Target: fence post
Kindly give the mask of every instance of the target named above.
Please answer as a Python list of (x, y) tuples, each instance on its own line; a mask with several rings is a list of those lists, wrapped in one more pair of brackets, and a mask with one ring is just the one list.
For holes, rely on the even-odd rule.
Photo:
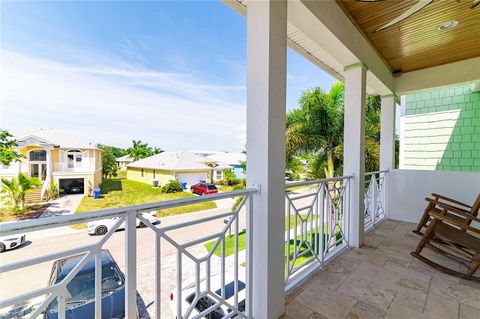
[(136, 211), (128, 211), (125, 222), (126, 225), (125, 230), (125, 273), (126, 277), (125, 292), (125, 318), (136, 318), (137, 314), (136, 297), (136, 224)]

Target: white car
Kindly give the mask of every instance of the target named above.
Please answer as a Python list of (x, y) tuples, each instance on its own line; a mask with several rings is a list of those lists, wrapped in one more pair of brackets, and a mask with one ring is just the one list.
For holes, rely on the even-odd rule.
[[(182, 318), (186, 317), (186, 313), (195, 298), (195, 282), (185, 286), (182, 291)], [(200, 298), (190, 314), (189, 317), (193, 317), (215, 304), (215, 302), (213, 298), (209, 296), (205, 296)], [(219, 319), (224, 317), (233, 311), (223, 305), (221, 305), (203, 317), (207, 319)], [(225, 278), (225, 299), (230, 305), (234, 305), (234, 295), (235, 289), (234, 282), (231, 278), (229, 279)], [(245, 283), (238, 279), (238, 308), (241, 312), (245, 312)], [(210, 290), (219, 297), (221, 296), (220, 281), (220, 275), (211, 276), (211, 287), (215, 289)], [(175, 316), (177, 312), (177, 302), (174, 291), (170, 293), (169, 299), (172, 312)], [(201, 288), (201, 292), (205, 287), (205, 279), (200, 281)], [(237, 315), (233, 315), (233, 317), (237, 317)]]
[[(103, 235), (107, 233), (115, 224), (120, 217), (95, 221), (87, 223), (87, 233), (90, 235)], [(143, 217), (151, 223), (154, 224), (158, 222), (158, 219), (155, 211), (151, 212), (145, 212), (141, 213), (142, 218)], [(136, 221), (136, 227), (148, 227), (137, 218)], [(125, 229), (125, 221), (117, 229)]]
[(20, 234), (16, 235), (9, 236), (1, 237), (0, 238), (0, 253), (6, 250), (9, 250), (20, 246), (25, 243), (25, 238), (26, 238), (25, 234), (22, 235)]

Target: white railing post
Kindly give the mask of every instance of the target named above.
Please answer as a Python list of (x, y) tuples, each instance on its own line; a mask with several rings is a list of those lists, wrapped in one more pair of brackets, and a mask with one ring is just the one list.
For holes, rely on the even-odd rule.
[(102, 317), (102, 262), (101, 249), (99, 249), (99, 250), (95, 255), (95, 319), (101, 319)]
[(125, 222), (126, 225), (125, 230), (125, 296), (125, 318), (136, 318), (137, 314), (136, 297), (136, 274), (137, 276), (136, 267), (136, 211), (128, 211)]
[(376, 173), (371, 174), (371, 181), (369, 186), (371, 189), (370, 207), (371, 211), (371, 215), (372, 227), (374, 227), (376, 223), (376, 221), (378, 210), (378, 204), (377, 206), (378, 196), (377, 192), (378, 190), (378, 186), (377, 182)]
[(161, 237), (159, 233), (156, 233), (155, 238), (156, 236), (155, 253), (155, 283), (156, 299), (155, 297), (156, 308), (155, 315), (157, 319), (161, 319)]
[(253, 197), (251, 193), (248, 197), (246, 212), (246, 226), (247, 230), (246, 235), (246, 289), (246, 314), (249, 318), (252, 317), (252, 308), (253, 302), (252, 298), (253, 290), (253, 284), (254, 286), (253, 277), (252, 267), (253, 261), (253, 211), (254, 213)]
[(383, 202), (384, 218), (387, 219), (388, 219), (388, 215), (387, 215), (389, 210), (388, 209), (388, 200), (386, 194), (387, 196), (389, 177), (389, 172), (391, 171), (385, 171), (383, 177), (384, 175), (382, 193)]

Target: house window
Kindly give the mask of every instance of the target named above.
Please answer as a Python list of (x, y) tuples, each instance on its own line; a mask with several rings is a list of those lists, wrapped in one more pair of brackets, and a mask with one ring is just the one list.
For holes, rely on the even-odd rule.
[(141, 177), (144, 177), (144, 169), (141, 169)]
[(153, 170), (153, 179), (157, 178), (156, 177), (156, 172), (157, 171)]
[(217, 180), (221, 180), (222, 178), (222, 171), (216, 171), (216, 176), (217, 174), (216, 178)]
[(67, 153), (67, 167), (70, 168), (81, 167), (82, 158), (82, 154), (80, 150), (69, 150)]
[(46, 151), (44, 150), (31, 150), (29, 154), (29, 160), (32, 161), (46, 161)]

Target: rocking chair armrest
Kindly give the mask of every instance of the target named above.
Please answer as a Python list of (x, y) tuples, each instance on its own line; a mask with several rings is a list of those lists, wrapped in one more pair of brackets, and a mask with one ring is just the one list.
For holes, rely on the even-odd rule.
[[(429, 211), (429, 215), (436, 219), (438, 219), (451, 225), (453, 225), (465, 230), (480, 234), (480, 229), (471, 226), (461, 222), (447, 215), (443, 215), (442, 213), (434, 211)], [(480, 222), (480, 220), (476, 218), (475, 219), (475, 220)]]
[(440, 199), (465, 207), (471, 209), (471, 206), (465, 203), (450, 198), (439, 194), (434, 193), (430, 194), (438, 200), (439, 199)]
[[(458, 214), (462, 216), (470, 219), (473, 220), (477, 219), (468, 211), (443, 203), (442, 202), (438, 202), (436, 205), (440, 208)], [(480, 220), (476, 220), (479, 221), (480, 223)]]
[(430, 198), (426, 197), (425, 200), (443, 209), (444, 209), (455, 212), (455, 213), (464, 214), (470, 215), (470, 211), (454, 206), (451, 205), (435, 199)]

